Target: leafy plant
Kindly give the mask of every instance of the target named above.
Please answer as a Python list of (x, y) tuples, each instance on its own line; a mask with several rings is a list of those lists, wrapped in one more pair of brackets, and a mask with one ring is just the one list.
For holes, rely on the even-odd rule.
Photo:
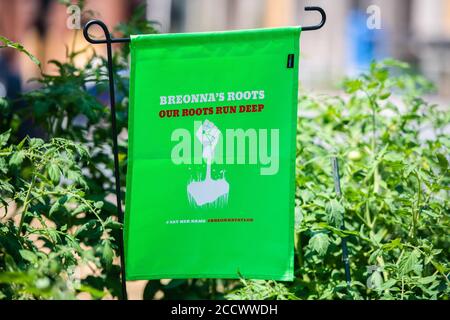
[[(99, 215), (103, 202), (85, 198), (86, 184), (78, 164), (88, 158), (88, 150), (79, 144), (63, 139), (55, 138), (46, 143), (40, 139), (27, 138), (17, 145), (8, 145), (9, 131), (0, 136), (0, 191), (2, 208), (8, 216), (8, 208), (12, 205), (20, 207), (20, 212), (15, 212), (0, 224), (0, 297), (10, 299), (43, 298), (74, 299), (77, 293), (87, 292), (94, 298), (101, 298), (107, 293), (102, 287), (93, 285), (95, 281), (102, 283), (106, 275), (99, 271), (111, 269), (116, 241), (111, 235), (111, 230), (120, 228), (119, 224), (112, 219), (103, 220)], [(90, 275), (82, 281), (78, 274), (82, 267), (90, 269)], [(15, 225), (14, 216), (20, 217)], [(111, 294), (118, 295), (111, 287)]]
[[(392, 60), (381, 62), (374, 62), (368, 72), (356, 78), (344, 81), (343, 85), (347, 95), (339, 97), (305, 95), (299, 99), (301, 115), (298, 122), (297, 146), (296, 279), (293, 284), (284, 285), (297, 297), (303, 299), (449, 299), (449, 249), (450, 245), (449, 186), (450, 181), (448, 159), (450, 143), (448, 136), (449, 113), (425, 101), (423, 96), (432, 87), (423, 77), (412, 74), (407, 64)], [(343, 198), (339, 199), (335, 196), (330, 160), (335, 155), (340, 161)], [(346, 284), (342, 258), (341, 244), (344, 236), (348, 242), (352, 280), (350, 286)], [(250, 282), (229, 297), (249, 298), (260, 283)], [(274, 298), (270, 292), (263, 298)], [(343, 221), (346, 229), (340, 229)]]

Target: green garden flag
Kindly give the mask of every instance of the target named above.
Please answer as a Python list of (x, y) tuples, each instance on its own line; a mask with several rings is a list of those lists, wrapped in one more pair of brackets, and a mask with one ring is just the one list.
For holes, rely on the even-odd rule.
[(129, 118), (129, 141), (124, 242), (125, 242), (126, 280), (172, 278), (240, 278), (286, 280), (293, 280), (294, 211), (298, 70), (300, 27), (185, 34), (142, 35), (131, 37), (130, 113)]

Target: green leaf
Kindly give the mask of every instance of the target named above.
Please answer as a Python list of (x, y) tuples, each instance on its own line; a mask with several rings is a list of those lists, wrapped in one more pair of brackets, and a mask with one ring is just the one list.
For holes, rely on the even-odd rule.
[(83, 285), (83, 284), (79, 286), (78, 289), (81, 292), (85, 292), (90, 294), (93, 299), (99, 299), (103, 298), (106, 294), (106, 293), (102, 291), (87, 285)]
[(392, 288), (397, 282), (395, 279), (390, 279), (388, 280), (381, 285), (380, 289), (383, 290), (388, 290)]
[(382, 82), (386, 81), (389, 75), (389, 71), (385, 68), (383, 68), (377, 67), (372, 70), (373, 75), (377, 81), (378, 82), (382, 83)]
[(58, 211), (61, 206), (60, 202), (59, 201), (55, 201), (53, 205), (51, 207), (49, 211), (49, 216), (51, 216), (57, 211)]
[(98, 201), (94, 203), (94, 207), (98, 209), (102, 208), (104, 204), (103, 201)]
[(420, 252), (416, 249), (414, 249), (414, 250), (405, 254), (404, 258), (400, 261), (399, 265), (399, 269), (402, 274), (406, 274), (412, 271), (420, 271), (422, 267), (420, 260)]
[(436, 156), (437, 157), (440, 169), (444, 172), (448, 169), (449, 165), (449, 163), (446, 157), (442, 154), (441, 153), (437, 153)]
[(446, 273), (449, 269), (445, 267), (445, 266), (440, 263), (433, 260), (431, 262), (436, 269), (437, 270), (442, 273)]
[(379, 273), (378, 269), (377, 271), (373, 271), (372, 273), (367, 280), (368, 287), (371, 289), (376, 290), (381, 288), (383, 284), (383, 278), (380, 271)]
[(2, 42), (4, 44), (0, 46), (0, 48), (4, 48), (7, 47), (15, 49), (27, 55), (36, 65), (40, 67), (41, 64), (39, 60), (33, 55), (24, 48), (21, 44), (17, 43), (14, 42), (2, 36), (0, 36), (0, 42)]
[(36, 199), (35, 200), (39, 201), (40, 204), (45, 205), (46, 205), (46, 203), (42, 194), (35, 191), (31, 191), (32, 196)]
[(6, 144), (10, 137), (11, 129), (9, 129), (9, 130), (5, 132), (0, 135), (0, 147), (2, 147)]
[(20, 284), (28, 284), (32, 281), (32, 277), (26, 273), (24, 272), (0, 272), (0, 283)]
[(437, 279), (436, 275), (434, 275), (430, 276), (417, 279), (419, 280), (417, 281), (421, 284), (427, 284), (431, 283)]
[(122, 228), (122, 224), (116, 221), (114, 221), (112, 217), (108, 217), (105, 221), (105, 228), (115, 230), (120, 230)]
[(29, 146), (33, 148), (37, 148), (43, 145), (44, 144), (44, 140), (43, 140), (39, 138), (31, 138), (29, 141)]
[(105, 266), (108, 270), (112, 265), (113, 260), (114, 256), (114, 252), (111, 246), (111, 244), (109, 240), (104, 240), (103, 244), (102, 253), (102, 260), (105, 265)]
[(319, 254), (321, 256), (325, 255), (327, 251), (330, 241), (328, 235), (324, 233), (317, 233), (309, 240), (309, 244), (310, 248)]
[(27, 250), (20, 250), (19, 252), (23, 259), (33, 264), (37, 262), (37, 257), (35, 253), (31, 251)]
[(8, 166), (6, 161), (5, 158), (0, 158), (0, 173), (6, 174), (8, 171)]
[(50, 178), (54, 183), (58, 183), (60, 181), (61, 171), (59, 167), (56, 163), (52, 162), (48, 167), (48, 174)]
[(403, 161), (404, 157), (403, 155), (396, 152), (390, 152), (383, 155), (383, 159), (390, 162), (399, 162)]
[(69, 199), (70, 201), (70, 197), (67, 195), (65, 195), (61, 197), (58, 200), (58, 202), (61, 204), (59, 205), (64, 205)]
[(378, 96), (380, 100), (385, 100), (390, 97), (391, 93), (388, 91), (383, 91), (378, 95), (380, 96)]
[(80, 226), (76, 231), (74, 235), (77, 236), (87, 236), (85, 237), (92, 235), (96, 229), (97, 225), (97, 221), (95, 220), (89, 220), (88, 222)]
[(383, 245), (383, 249), (386, 251), (390, 251), (397, 248), (401, 248), (402, 246), (401, 240), (400, 238), (396, 238), (396, 239), (390, 241), (390, 242)]
[(354, 93), (362, 88), (362, 81), (358, 79), (353, 79), (355, 80), (346, 80), (344, 83), (344, 88), (345, 88), (347, 93)]
[(20, 166), (25, 158), (26, 154), (27, 153), (23, 150), (18, 150), (20, 151), (14, 152), (9, 161), (9, 164), (12, 166)]
[(339, 202), (335, 199), (331, 199), (326, 205), (324, 210), (328, 213), (330, 221), (335, 223), (336, 226), (340, 227), (343, 221), (345, 210), (341, 203)]
[(406, 169), (403, 174), (404, 179), (405, 178), (408, 178), (411, 174), (416, 168), (415, 166), (411, 165), (407, 167), (406, 168)]
[(73, 212), (72, 210), (72, 215), (75, 216), (81, 213), (88, 212), (90, 210), (89, 206), (85, 204), (83, 204), (79, 205)]

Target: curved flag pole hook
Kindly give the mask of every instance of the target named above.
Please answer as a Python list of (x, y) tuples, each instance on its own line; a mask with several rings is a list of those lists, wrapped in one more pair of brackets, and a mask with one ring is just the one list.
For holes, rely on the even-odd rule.
[[(103, 21), (99, 20), (95, 19), (97, 20), (91, 20), (84, 26), (83, 30), (83, 34), (85, 38), (89, 43), (94, 44), (99, 44), (118, 43), (125, 43), (130, 42), (130, 38), (112, 38), (110, 33), (107, 27)], [(100, 26), (105, 34), (105, 39), (92, 39), (88, 32), (89, 28), (94, 25), (96, 25)]]
[[(100, 20), (91, 20), (83, 27), (83, 35), (88, 42), (92, 44), (106, 44), (107, 48), (107, 52), (109, 84), (110, 103), (111, 111), (112, 138), (113, 144), (114, 169), (115, 179), (115, 189), (118, 212), (118, 219), (120, 223), (123, 223), (124, 217), (122, 207), (120, 180), (117, 131), (116, 116), (114, 78), (112, 52), (112, 43), (129, 43), (131, 38), (112, 38), (107, 26)], [(119, 243), (121, 270), (121, 291), (122, 295), (121, 299), (127, 300), (126, 282), (125, 273), (124, 251), (123, 232), (122, 232)], [(312, 6), (308, 7), (305, 7), (305, 11), (318, 11), (321, 15), (322, 19), (318, 25), (302, 27), (302, 31), (311, 31), (320, 29), (326, 23), (326, 15), (324, 10), (319, 7)], [(99, 26), (103, 31), (105, 38), (103, 39), (94, 39), (89, 34), (89, 28), (95, 25)]]
[(306, 12), (307, 11), (318, 11), (321, 15), (321, 20), (319, 24), (312, 26), (310, 26), (302, 27), (302, 31), (312, 31), (317, 30), (323, 27), (326, 21), (326, 14), (324, 10), (320, 7), (314, 6), (309, 6), (304, 8)]

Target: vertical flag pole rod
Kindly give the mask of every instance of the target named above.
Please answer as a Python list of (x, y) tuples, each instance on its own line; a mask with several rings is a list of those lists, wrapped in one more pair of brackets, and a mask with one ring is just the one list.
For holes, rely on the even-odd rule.
[[(115, 101), (114, 75), (112, 55), (112, 43), (129, 43), (131, 38), (112, 38), (107, 26), (101, 20), (91, 20), (83, 27), (83, 35), (88, 42), (92, 44), (106, 44), (107, 48), (107, 52), (109, 84), (109, 89), (111, 112), (112, 138), (113, 142), (114, 169), (115, 179), (115, 189), (118, 212), (118, 221), (123, 224), (124, 217), (122, 207), (120, 184), (120, 177), (118, 155), (118, 146)], [(122, 299), (127, 300), (124, 255), (123, 228), (119, 240), (120, 259), (121, 267), (121, 285)], [(326, 16), (325, 12), (322, 8), (313, 6), (315, 7), (305, 7), (305, 11), (318, 11), (321, 15), (321, 20), (319, 24), (311, 26), (302, 27), (302, 31), (311, 31), (321, 29), (326, 21)], [(101, 27), (105, 35), (105, 39), (94, 39), (90, 37), (88, 30), (92, 25), (97, 25)]]
[[(106, 44), (107, 48), (108, 71), (109, 83), (109, 89), (111, 113), (111, 120), (114, 162), (115, 188), (118, 215), (118, 219), (121, 224), (123, 224), (124, 217), (122, 207), (119, 164), (118, 153), (118, 143), (116, 117), (115, 96), (114, 78), (112, 52), (112, 46), (113, 40), (106, 25), (102, 22), (97, 20), (95, 21), (90, 21), (84, 28), (83, 32), (87, 41), (93, 44)], [(127, 296), (125, 272), (124, 252), (123, 229), (118, 240), (119, 244), (121, 271), (121, 300), (127, 300)], [(98, 24), (103, 30), (105, 35), (105, 40), (95, 40), (91, 39), (88, 33), (88, 28), (94, 24)], [(120, 40), (119, 38), (114, 40)]]
[[(347, 243), (347, 238), (343, 236), (342, 241), (342, 250), (345, 273), (345, 274), (347, 286), (350, 287), (351, 281), (350, 268), (349, 263)], [(331, 161), (332, 161), (333, 174), (336, 196), (337, 194), (338, 199), (341, 199), (342, 197), (340, 181), (339, 166), (338, 161), (336, 157), (332, 157)], [(345, 231), (344, 219), (342, 222), (341, 229)]]

